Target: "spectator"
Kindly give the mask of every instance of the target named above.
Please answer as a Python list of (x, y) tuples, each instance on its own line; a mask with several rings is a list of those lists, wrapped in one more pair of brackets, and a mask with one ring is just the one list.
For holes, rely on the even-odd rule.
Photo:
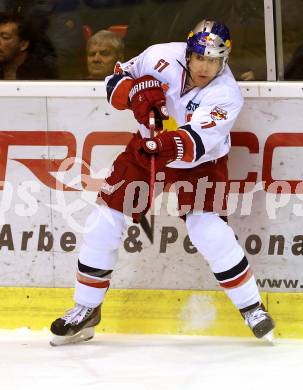
[(85, 42), (83, 38), (82, 29), (84, 23), (81, 12), (82, 0), (4, 0), (7, 12), (17, 14), (25, 20), (30, 22), (32, 37), (47, 36), (56, 53), (59, 73), (58, 78), (65, 80), (70, 79), (81, 79), (85, 67), (83, 54), (85, 49)]
[(113, 73), (114, 67), (117, 61), (124, 61), (124, 44), (120, 37), (116, 34), (112, 32), (105, 30), (100, 30), (92, 36), (89, 39), (87, 43), (87, 68), (88, 72), (87, 79), (96, 80), (103, 80), (107, 76)]
[(0, 79), (9, 80), (36, 80), (57, 79), (56, 57), (52, 46), (49, 40), (44, 36), (34, 37), (31, 31), (29, 23), (26, 23), (20, 16), (7, 13), (0, 13)]

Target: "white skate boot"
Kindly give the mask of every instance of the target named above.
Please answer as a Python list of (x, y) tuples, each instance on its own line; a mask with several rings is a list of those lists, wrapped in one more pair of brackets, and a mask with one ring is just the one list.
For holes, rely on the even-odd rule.
[(52, 339), (49, 343), (53, 346), (56, 346), (90, 340), (94, 337), (95, 327), (100, 322), (101, 318), (101, 305), (95, 308), (90, 308), (77, 304), (76, 303), (75, 307), (67, 311), (64, 316), (55, 320), (51, 325), (50, 329), (53, 335)]

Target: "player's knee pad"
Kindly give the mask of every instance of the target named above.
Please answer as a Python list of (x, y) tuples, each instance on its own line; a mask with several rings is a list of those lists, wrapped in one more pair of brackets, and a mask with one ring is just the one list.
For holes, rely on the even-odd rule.
[(233, 230), (216, 214), (211, 212), (200, 214), (189, 214), (186, 218), (186, 223), (190, 239), (195, 246), (208, 262), (213, 272), (218, 273), (228, 270), (237, 265), (244, 258), (244, 253), (241, 247), (236, 240)]
[(127, 226), (125, 220), (124, 216), (122, 213), (104, 206), (99, 206), (93, 210), (86, 220), (85, 229), (83, 236), (83, 243), (80, 250), (79, 256), (79, 260), (81, 264), (98, 269), (108, 270), (113, 268), (117, 260), (119, 247), (121, 243), (123, 234)]

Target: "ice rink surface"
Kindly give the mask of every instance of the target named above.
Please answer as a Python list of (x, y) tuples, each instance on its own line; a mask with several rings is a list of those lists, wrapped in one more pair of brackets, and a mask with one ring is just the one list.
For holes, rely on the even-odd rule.
[(35, 332), (25, 329), (11, 330), (0, 330), (0, 390), (44, 390), (48, 389), (59, 390), (72, 390), (76, 389), (95, 390), (188, 390), (196, 389), (205, 390), (229, 389), (256, 390), (302, 388), (303, 352), (303, 340), (277, 340), (274, 346), (268, 345), (264, 342), (254, 339), (187, 336), (171, 336), (111, 335), (97, 334), (93, 340), (79, 344), (56, 347), (49, 346), (49, 331)]

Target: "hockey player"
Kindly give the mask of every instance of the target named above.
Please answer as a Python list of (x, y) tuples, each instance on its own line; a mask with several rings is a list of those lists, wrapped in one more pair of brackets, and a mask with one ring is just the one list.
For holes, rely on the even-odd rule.
[[(190, 32), (186, 43), (170, 43), (151, 46), (137, 57), (124, 64), (117, 64), (114, 74), (106, 79), (108, 102), (119, 110), (131, 109), (140, 126), (140, 132), (134, 136), (122, 154), (114, 161), (112, 172), (98, 195), (100, 206), (91, 213), (87, 220), (87, 227), (94, 221), (94, 227), (84, 234), (84, 242), (80, 250), (74, 298), (76, 306), (52, 323), (53, 346), (93, 338), (94, 328), (100, 321), (100, 308), (110, 284), (110, 278), (118, 257), (118, 251), (126, 225), (124, 215), (131, 215), (136, 222), (141, 216), (133, 206), (139, 205), (139, 192), (131, 199), (127, 199), (127, 188), (133, 181), (149, 183), (150, 169), (150, 157), (155, 156), (156, 172), (164, 172), (166, 182), (188, 181), (192, 189), (191, 193), (180, 188), (177, 195), (180, 211), (184, 206), (188, 207), (186, 214), (182, 216), (185, 221), (191, 241), (208, 262), (215, 277), (257, 338), (267, 337), (273, 332), (274, 322), (262, 304), (256, 283), (248, 262), (230, 227), (215, 211), (214, 199), (216, 184), (228, 181), (226, 156), (230, 149), (230, 131), (243, 105), (243, 100), (236, 82), (227, 64), (228, 57), (231, 50), (231, 42), (228, 29), (225, 25), (212, 21), (203, 20)], [(158, 126), (170, 115), (176, 120), (178, 127), (176, 131), (160, 131), (153, 140), (149, 139), (149, 113), (152, 109), (155, 113)], [(207, 177), (213, 186), (207, 189), (204, 201), (196, 200), (200, 179)], [(226, 205), (226, 193), (223, 199), (223, 209)]]

